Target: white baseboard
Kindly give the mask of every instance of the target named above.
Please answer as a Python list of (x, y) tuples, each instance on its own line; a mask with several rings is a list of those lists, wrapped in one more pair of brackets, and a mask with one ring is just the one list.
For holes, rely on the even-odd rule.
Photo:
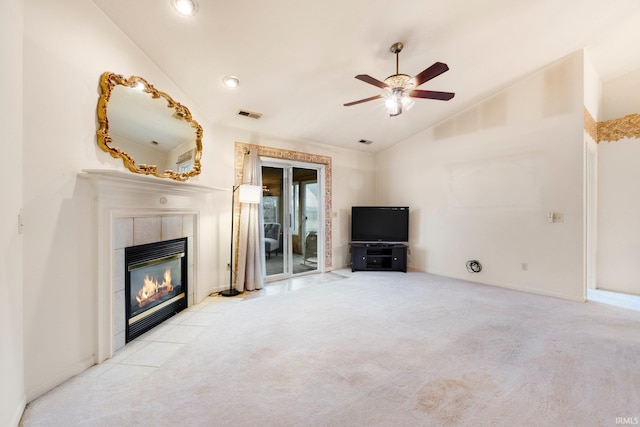
[(586, 297), (571, 295), (549, 291), (506, 283), (474, 280), (468, 276), (448, 275), (433, 273), (413, 267), (408, 267), (408, 271), (417, 272), (421, 272), (440, 275), (444, 277), (449, 277), (461, 280), (509, 289), (538, 295), (547, 296), (568, 300), (579, 302), (586, 302)]

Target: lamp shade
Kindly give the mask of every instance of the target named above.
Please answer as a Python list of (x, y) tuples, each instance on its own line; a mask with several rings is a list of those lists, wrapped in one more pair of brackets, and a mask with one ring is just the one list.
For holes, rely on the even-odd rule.
[(260, 186), (251, 184), (241, 184), (238, 189), (238, 198), (239, 202), (243, 203), (247, 203), (254, 204), (260, 203), (260, 199), (262, 191), (262, 189)]

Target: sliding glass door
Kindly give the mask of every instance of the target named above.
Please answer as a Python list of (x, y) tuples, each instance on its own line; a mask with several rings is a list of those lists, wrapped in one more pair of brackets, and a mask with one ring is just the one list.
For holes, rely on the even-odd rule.
[(297, 162), (285, 162), (268, 159), (263, 159), (262, 173), (263, 187), (263, 209), (265, 233), (266, 272), (268, 280), (277, 280), (294, 275), (320, 271), (323, 267), (320, 262), (324, 228), (320, 218), (324, 218), (324, 204), (322, 200), (322, 183), (323, 165), (309, 164)]

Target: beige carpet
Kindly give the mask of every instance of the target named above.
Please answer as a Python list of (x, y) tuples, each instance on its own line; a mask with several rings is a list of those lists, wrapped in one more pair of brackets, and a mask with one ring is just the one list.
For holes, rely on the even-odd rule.
[(640, 313), (593, 303), (584, 304), (528, 294), (420, 273), (344, 272), (348, 277), (285, 293), (242, 300), (146, 378), (108, 381), (88, 375), (78, 376), (28, 405), (23, 420), (23, 426), (537, 426), (614, 426), (618, 417), (640, 417)]

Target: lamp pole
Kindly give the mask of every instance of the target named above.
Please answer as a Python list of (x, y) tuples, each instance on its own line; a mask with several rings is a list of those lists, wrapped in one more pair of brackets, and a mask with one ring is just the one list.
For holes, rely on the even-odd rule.
[(240, 186), (233, 186), (232, 193), (232, 199), (231, 222), (231, 240), (230, 245), (231, 249), (230, 254), (230, 260), (229, 271), (230, 269), (229, 289), (221, 291), (220, 295), (227, 297), (232, 297), (241, 293), (233, 287), (233, 272), (234, 266), (233, 262), (234, 258), (234, 218), (235, 196), (235, 192)]

